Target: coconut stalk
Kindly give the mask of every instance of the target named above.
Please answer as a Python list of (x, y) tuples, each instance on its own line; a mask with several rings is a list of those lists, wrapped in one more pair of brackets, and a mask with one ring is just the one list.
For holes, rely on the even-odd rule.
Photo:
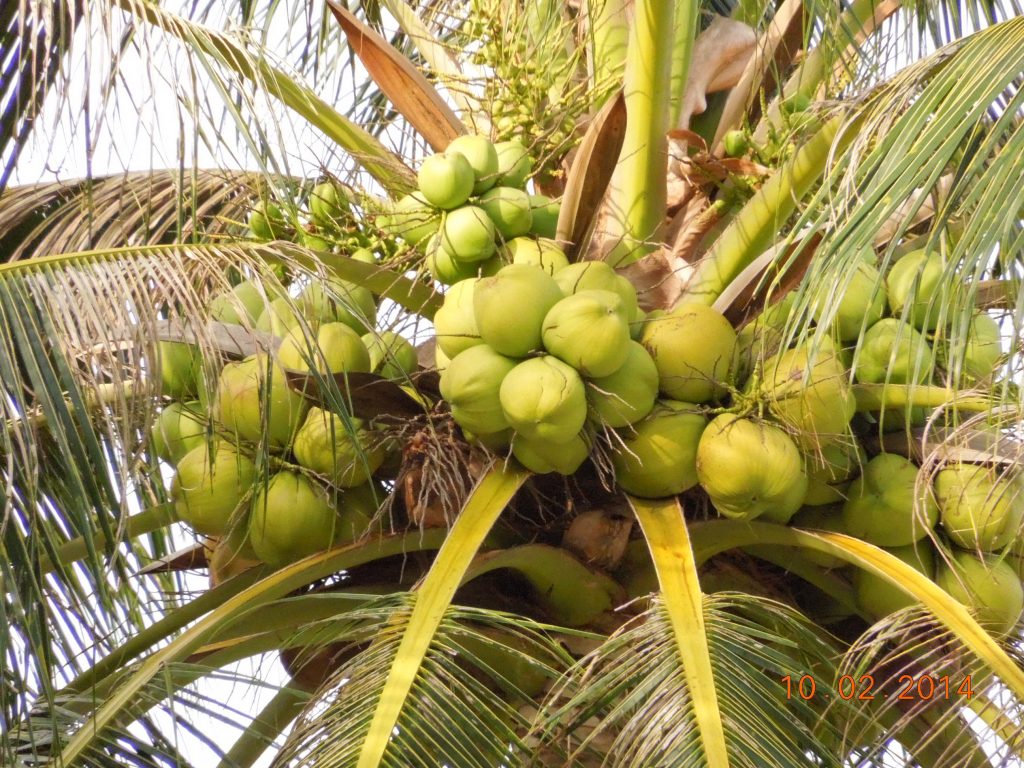
[[(590, 29), (587, 38), (591, 42), (589, 49), (590, 90), (596, 94), (603, 83), (621, 81), (625, 64), (629, 35), (627, 4), (626, 0), (592, 0), (584, 4), (584, 11), (587, 15), (587, 23)], [(596, 110), (602, 105), (595, 103), (592, 107)]]

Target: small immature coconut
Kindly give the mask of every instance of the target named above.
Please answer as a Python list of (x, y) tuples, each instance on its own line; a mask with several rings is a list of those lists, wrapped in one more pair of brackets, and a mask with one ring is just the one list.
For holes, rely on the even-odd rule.
[(516, 140), (495, 143), (495, 148), (498, 164), (497, 185), (522, 189), (532, 170), (532, 166), (527, 148), (520, 142)]
[(186, 403), (172, 402), (164, 408), (152, 426), (150, 434), (153, 449), (157, 456), (173, 464), (179, 462), (183, 456), (191, 450), (205, 443), (206, 420), (199, 401), (193, 401)]
[(197, 394), (197, 383), (202, 370), (202, 357), (198, 347), (186, 343), (161, 341), (158, 344), (158, 364), (162, 394), (177, 399), (183, 399)]
[(379, 445), (374, 445), (370, 434), (359, 419), (349, 419), (350, 429), (338, 414), (318, 408), (313, 406), (295, 437), (292, 451), (300, 465), (323, 476), (333, 485), (340, 488), (350, 488), (365, 483), (384, 461), (384, 449)]
[(805, 454), (805, 469), (809, 482), (804, 504), (811, 506), (829, 505), (845, 501), (847, 489), (851, 480), (860, 473), (862, 467), (868, 460), (863, 448), (851, 437), (840, 441), (833, 442)]
[(233, 287), (230, 291), (225, 292), (213, 298), (208, 305), (208, 314), (211, 320), (230, 324), (245, 325), (254, 324), (266, 306), (264, 295), (256, 280), (246, 280)]
[(696, 461), (697, 476), (716, 509), (725, 517), (750, 520), (758, 517), (785, 525), (801, 506), (808, 482), (803, 472), (801, 457), (794, 442), (780, 429), (763, 422), (759, 423), (727, 413), (717, 416), (703, 433), (698, 447)]
[(465, 157), (458, 153), (432, 155), (424, 160), (417, 176), (418, 187), (423, 197), (433, 206), (447, 210), (455, 208), (465, 203), (472, 193), (475, 182), (473, 168)]
[(921, 249), (905, 255), (892, 266), (886, 279), (886, 285), (889, 307), (894, 318), (902, 318), (908, 303), (913, 302), (907, 311), (906, 320), (920, 331), (934, 331), (939, 323), (941, 312), (941, 291), (944, 279), (945, 265), (941, 255)]
[(303, 231), (299, 236), (302, 245), (308, 249), (318, 251), (328, 252), (333, 250), (333, 242), (327, 238), (323, 237), (318, 234), (307, 231)]
[(749, 140), (747, 136), (743, 131), (737, 130), (730, 130), (724, 136), (722, 140), (723, 148), (727, 156), (736, 158), (741, 157), (746, 154), (750, 146)]
[(326, 181), (316, 185), (310, 193), (309, 202), (309, 209), (312, 220), (318, 227), (331, 228), (336, 227), (339, 221), (349, 210), (348, 201), (333, 182)]
[(248, 218), (248, 225), (254, 236), (261, 240), (270, 240), (283, 238), (286, 234), (288, 228), (282, 211), (277, 204), (267, 201), (260, 201), (253, 209)]
[(294, 472), (282, 471), (271, 476), (265, 486), (257, 485), (249, 523), (249, 537), (253, 550), (261, 560), (271, 566), (278, 567), (329, 548), (335, 535), (338, 518), (324, 491), (304, 476)]
[(473, 346), (483, 343), (477, 326), (473, 303), (474, 290), (478, 278), (470, 278), (454, 284), (445, 294), (443, 304), (434, 315), (434, 323), (437, 345), (447, 356), (452, 357)]
[(387, 221), (387, 226), (383, 227), (388, 233), (401, 238), (412, 246), (418, 246), (438, 231), (441, 222), (441, 218), (437, 210), (430, 205), (422, 194), (418, 192), (413, 192), (402, 197), (393, 207)]
[(622, 445), (616, 446), (613, 461), (618, 486), (632, 495), (644, 498), (659, 498), (679, 494), (697, 485), (696, 454), (701, 436), (708, 424), (707, 419), (692, 404), (662, 399), (646, 418), (620, 433)]
[(249, 458), (237, 452), (229, 442), (219, 441), (210, 446), (204, 443), (185, 454), (179, 462), (172, 482), (170, 494), (177, 517), (199, 533), (215, 536), (223, 535), (230, 527), (231, 519), (251, 490), (256, 478), (255, 466)]
[[(854, 571), (853, 580), (858, 606), (868, 615), (876, 619), (880, 619), (915, 604), (915, 598), (883, 578), (863, 569), (859, 568)], [(935, 570), (935, 552), (929, 540), (925, 539), (914, 544), (886, 549), (888, 552), (917, 570), (930, 579), (934, 578)]]
[(935, 579), (936, 583), (958, 601), (972, 609), (981, 625), (1000, 636), (1008, 635), (1017, 624), (1024, 609), (1024, 589), (1018, 576), (1009, 564), (997, 556), (989, 555), (982, 559), (967, 551), (954, 551), (951, 564), (940, 560)]
[(928, 483), (918, 483), (918, 468), (908, 459), (894, 454), (882, 453), (871, 459), (863, 468), (861, 476), (851, 484), (843, 511), (844, 523), (850, 534), (878, 546), (887, 547), (907, 546), (927, 536), (938, 520), (938, 509)]
[(854, 375), (858, 382), (867, 383), (919, 384), (929, 381), (932, 367), (932, 350), (925, 337), (909, 325), (893, 318), (886, 318), (876, 323), (869, 328), (859, 346), (855, 362)]
[(531, 234), (544, 238), (554, 239), (557, 235), (557, 223), (560, 212), (560, 202), (545, 195), (538, 194), (530, 196), (532, 216)]
[(446, 213), (440, 232), (442, 248), (457, 261), (466, 262), (479, 262), (490, 258), (496, 251), (495, 239), (496, 235), (495, 228), (490, 218), (482, 208), (471, 205), (465, 205)]
[(303, 372), (317, 371), (322, 374), (330, 374), (348, 372), (369, 372), (371, 368), (370, 356), (360, 336), (346, 324), (334, 322), (321, 325), (315, 335), (315, 339), (309, 338), (303, 328), (297, 326), (284, 338), (278, 350), (278, 361), (286, 368)]
[(509, 427), (501, 405), (500, 390), (503, 381), (516, 365), (516, 361), (502, 355), (487, 345), (478, 345), (470, 348), (455, 356), (444, 370), (440, 378), (440, 392), (450, 406), (454, 418), (460, 427), (473, 433), (484, 434), (499, 432)]
[(700, 304), (688, 303), (678, 307), (668, 314), (647, 321), (640, 341), (651, 355), (658, 369), (661, 392), (670, 398), (688, 402), (703, 403), (723, 395), (732, 377), (736, 354), (736, 333), (722, 314), (711, 308)]
[(553, 443), (547, 440), (531, 440), (516, 432), (511, 441), (512, 454), (525, 468), (537, 474), (557, 473), (568, 476), (577, 471), (590, 454), (590, 444), (582, 433), (575, 436), (566, 443)]
[(525, 191), (512, 187), (503, 186), (493, 188), (479, 198), (478, 204), (487, 214), (492, 221), (497, 232), (503, 239), (508, 240), (525, 235), (530, 231), (533, 216), (529, 196)]
[(474, 313), (481, 338), (497, 352), (512, 357), (522, 357), (541, 347), (543, 321), (548, 312), (563, 296), (553, 278), (539, 267), (527, 264), (512, 264), (501, 268), (495, 276), (479, 279), (474, 290)]
[(270, 447), (282, 447), (288, 445), (305, 416), (308, 403), (304, 397), (290, 388), (283, 368), (276, 362), (272, 363), (265, 354), (256, 354), (236, 363), (228, 363), (222, 371), (218, 384), (215, 417), (228, 431), (245, 440), (258, 442), (265, 436)]
[[(842, 503), (825, 506), (804, 506), (790, 519), (789, 526), (799, 529), (823, 531), (835, 533), (846, 533), (842, 518)], [(807, 560), (827, 569), (842, 568), (847, 564), (845, 560), (831, 554), (815, 550), (807, 549), (803, 553)]]
[(827, 313), (832, 317), (832, 324), (839, 341), (854, 341), (859, 337), (862, 330), (871, 326), (883, 317), (886, 307), (886, 296), (880, 272), (874, 265), (863, 259), (844, 288), (840, 296), (831, 296), (814, 306), (813, 313), (815, 320), (820, 323)]
[(467, 160), (473, 171), (474, 179), (472, 194), (479, 195), (492, 187), (498, 179), (499, 167), (499, 158), (495, 147), (489, 139), (481, 135), (463, 135), (452, 140), (446, 150), (446, 155), (454, 153), (460, 154)]
[(935, 477), (935, 493), (940, 511), (943, 530), (956, 544), (967, 549), (995, 552), (1002, 549), (1019, 536), (1024, 518), (1024, 485), (1018, 477), (1003, 474), (998, 470), (982, 465), (956, 463), (943, 468)]
[(398, 333), (391, 331), (373, 332), (363, 335), (362, 341), (369, 353), (370, 371), (390, 379), (408, 379), (419, 367), (416, 350), (410, 342)]
[(653, 360), (644, 347), (634, 341), (628, 341), (625, 361), (619, 369), (610, 375), (591, 379), (587, 384), (587, 394), (593, 420), (606, 426), (615, 428), (628, 426), (647, 416), (654, 407), (658, 391), (658, 372)]
[(636, 289), (629, 280), (617, 274), (613, 268), (604, 262), (588, 260), (571, 264), (557, 271), (554, 276), (556, 282), (566, 296), (587, 290), (606, 290), (615, 292), (620, 296), (626, 309), (626, 316), (630, 323), (636, 323), (641, 319), (642, 313), (638, 306)]
[(553, 240), (544, 238), (518, 237), (507, 242), (500, 251), (505, 260), (514, 264), (526, 264), (538, 266), (550, 275), (555, 275), (563, 269), (568, 266), (569, 262), (562, 248)]
[(994, 318), (982, 311), (972, 317), (968, 329), (965, 342), (955, 345), (952, 340), (953, 333), (943, 334), (941, 341), (937, 341), (935, 349), (939, 362), (949, 371), (955, 356), (959, 359), (960, 368), (959, 372), (968, 383), (990, 380), (996, 372), (999, 361), (1002, 356), (1002, 335), (998, 324)]
[(576, 293), (557, 302), (546, 315), (542, 327), (542, 338), (545, 350), (588, 377), (602, 377), (612, 375), (624, 364), (631, 344), (626, 310), (618, 294), (600, 289)]
[(341, 322), (361, 334), (372, 328), (376, 320), (376, 306), (372, 293), (364, 287), (336, 278), (329, 278), (325, 281), (316, 280), (304, 288), (297, 299), (297, 305), (303, 314), (311, 324), (319, 322)]
[(583, 428), (587, 413), (585, 389), (582, 380), (576, 370), (549, 354), (519, 363), (505, 376), (500, 388), (500, 401), (507, 423), (527, 439), (562, 444), (571, 442)]

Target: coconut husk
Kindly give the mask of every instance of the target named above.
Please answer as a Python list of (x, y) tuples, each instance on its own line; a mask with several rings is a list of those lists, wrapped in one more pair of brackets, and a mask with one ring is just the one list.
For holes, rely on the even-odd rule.
[(583, 562), (591, 566), (605, 570), (614, 570), (623, 559), (633, 526), (634, 520), (627, 507), (589, 509), (574, 518), (563, 536), (562, 546), (579, 557)]

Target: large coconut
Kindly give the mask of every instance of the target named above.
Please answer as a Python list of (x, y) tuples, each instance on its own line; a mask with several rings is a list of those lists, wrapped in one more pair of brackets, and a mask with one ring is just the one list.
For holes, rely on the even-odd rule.
[[(813, 317), (819, 324), (827, 314), (832, 317), (832, 326), (839, 341), (854, 341), (859, 337), (862, 330), (868, 328), (883, 317), (886, 307), (886, 295), (880, 273), (874, 265), (863, 260), (857, 266), (848, 283), (840, 287), (842, 292), (840, 296), (831, 295), (813, 306)], [(873, 259), (873, 252), (868, 251)]]
[(808, 482), (803, 472), (801, 457), (795, 443), (780, 429), (764, 422), (757, 422), (726, 413), (716, 417), (704, 432), (699, 443), (696, 458), (697, 477), (716, 508), (723, 516), (747, 520), (757, 518), (784, 524), (795, 514), (803, 502)]
[(337, 278), (330, 278), (326, 280), (316, 280), (302, 290), (298, 298), (297, 303), (300, 310), (310, 323), (325, 322), (341, 322), (361, 334), (373, 328), (376, 320), (376, 307), (372, 293), (367, 289)]
[(895, 547), (909, 545), (927, 536), (937, 523), (938, 511), (929, 483), (919, 480), (919, 469), (906, 458), (894, 454), (884, 453), (876, 456), (864, 466), (861, 476), (851, 484), (843, 511), (844, 523), (850, 534), (881, 547)]
[(830, 343), (823, 343), (816, 351), (804, 346), (785, 351), (766, 360), (762, 368), (758, 396), (764, 399), (772, 416), (785, 426), (800, 447), (812, 450), (843, 437), (856, 410), (856, 403), (849, 381), (849, 375)]
[(211, 320), (232, 324), (247, 325), (253, 325), (264, 310), (267, 303), (265, 296), (258, 282), (253, 280), (246, 280), (235, 286), (229, 291), (220, 294), (212, 299), (207, 308), (208, 314)]
[[(869, 616), (879, 619), (915, 604), (916, 599), (887, 580), (864, 569), (855, 569), (853, 580), (858, 606)], [(925, 539), (910, 545), (890, 548), (888, 552), (914, 568), (930, 579), (934, 578), (935, 568), (935, 552), (929, 540)]]
[(952, 367), (953, 359), (957, 357), (959, 364), (959, 372), (967, 383), (990, 380), (996, 372), (999, 361), (1002, 356), (1002, 335), (997, 321), (988, 314), (979, 311), (971, 318), (965, 341), (955, 342), (954, 338), (960, 335), (950, 332), (944, 333), (935, 346), (936, 356), (941, 365), (948, 370)]
[(474, 289), (478, 278), (470, 278), (457, 283), (446, 292), (443, 303), (434, 316), (434, 323), (437, 346), (450, 358), (471, 347), (483, 343), (477, 326), (473, 303)]
[(371, 434), (359, 419), (350, 419), (348, 425), (338, 414), (315, 407), (310, 409), (305, 421), (295, 436), (293, 452), (300, 465), (323, 476), (333, 485), (340, 488), (350, 488), (365, 483), (383, 462), (385, 454), (381, 445), (374, 440)]
[(502, 258), (508, 263), (533, 265), (539, 267), (550, 275), (554, 275), (568, 266), (569, 262), (562, 248), (553, 239), (526, 237), (517, 237), (507, 242), (501, 249)]
[(1024, 485), (1018, 477), (1005, 475), (999, 470), (981, 465), (958, 463), (947, 466), (938, 473), (935, 479), (935, 493), (940, 512), (942, 528), (953, 541), (964, 548), (994, 552), (1002, 549), (1019, 535), (1024, 514)]
[(587, 409), (585, 390), (582, 380), (576, 370), (550, 355), (519, 362), (504, 378), (499, 391), (502, 410), (509, 425), (528, 439), (561, 444), (571, 442), (582, 429), (586, 421)]
[(445, 251), (455, 260), (461, 262), (477, 262), (486, 260), (495, 254), (496, 248), (495, 240), (496, 234), (494, 225), (487, 213), (481, 207), (466, 205), (446, 213), (440, 230), (441, 244)]
[(482, 278), (475, 284), (473, 301), (475, 317), (481, 338), (497, 352), (512, 357), (522, 357), (541, 347), (543, 321), (548, 312), (563, 296), (556, 282), (542, 268), (527, 264), (512, 264), (502, 268), (492, 277)]
[(431, 206), (425, 197), (420, 192), (414, 192), (404, 196), (395, 204), (386, 220), (385, 230), (390, 234), (400, 237), (412, 246), (418, 246), (437, 232), (440, 226), (441, 218), (437, 210)]
[(547, 440), (531, 440), (516, 432), (511, 441), (512, 453), (521, 464), (534, 473), (541, 474), (556, 472), (563, 475), (572, 475), (583, 463), (590, 454), (590, 444), (583, 432), (564, 443), (553, 443)]
[(480, 135), (463, 135), (452, 140), (446, 149), (446, 156), (455, 153), (460, 154), (465, 157), (472, 169), (474, 178), (472, 194), (479, 195), (491, 188), (497, 182), (499, 171), (499, 158), (495, 147), (487, 137)]
[(696, 459), (697, 447), (703, 432), (707, 426), (707, 418), (692, 404), (662, 399), (645, 419), (620, 432), (622, 445), (614, 445), (613, 461), (618, 485), (632, 495), (645, 498), (658, 498), (675, 495), (697, 485)]
[(152, 447), (157, 456), (175, 465), (187, 453), (196, 447), (205, 443), (206, 419), (202, 412), (202, 407), (198, 401), (191, 401), (187, 403), (172, 402), (162, 410), (152, 426), (150, 434)]
[(886, 279), (886, 287), (891, 314), (896, 318), (902, 318), (905, 311), (907, 321), (920, 331), (933, 331), (938, 326), (942, 312), (941, 290), (944, 282), (945, 264), (940, 254), (921, 249), (907, 254), (901, 258), (892, 266)]
[(501, 238), (507, 240), (525, 235), (529, 232), (532, 224), (532, 213), (529, 196), (525, 191), (512, 187), (502, 186), (491, 189), (479, 198), (478, 204), (488, 215)]
[(613, 427), (624, 427), (634, 423), (648, 415), (654, 407), (658, 391), (658, 372), (653, 360), (643, 346), (633, 340), (626, 344), (627, 354), (624, 364), (611, 375), (591, 379), (587, 383), (587, 395), (591, 411), (591, 418), (604, 426)]
[(625, 363), (630, 343), (627, 309), (616, 292), (600, 290), (590, 290), (577, 293), (558, 301), (546, 315), (542, 327), (542, 338), (545, 349), (551, 354), (575, 368), (582, 374), (589, 377), (605, 377), (614, 373)]
[(369, 332), (361, 338), (369, 354), (370, 370), (386, 378), (404, 380), (408, 379), (419, 367), (416, 350), (408, 340), (394, 331)]
[(240, 362), (227, 364), (222, 371), (218, 384), (215, 417), (228, 431), (245, 440), (258, 442), (265, 436), (269, 446), (280, 447), (288, 445), (305, 415), (308, 404), (304, 397), (290, 388), (283, 368), (262, 353), (248, 357)]
[(201, 534), (215, 536), (223, 535), (230, 527), (232, 517), (240, 508), (251, 490), (256, 477), (256, 469), (251, 460), (237, 451), (229, 442), (219, 441), (210, 446), (204, 443), (185, 454), (179, 462), (171, 486), (170, 495), (177, 517)]
[(858, 474), (868, 459), (863, 448), (851, 437), (846, 439), (830, 443), (805, 455), (805, 469), (809, 482), (804, 504), (812, 506), (827, 505), (845, 501), (847, 489), (851, 480)]
[(681, 305), (671, 312), (647, 321), (640, 341), (652, 356), (658, 368), (661, 392), (670, 398), (687, 402), (703, 403), (725, 394), (732, 377), (736, 353), (736, 333), (722, 314), (707, 306), (691, 303)]
[(917, 331), (909, 325), (893, 318), (887, 318), (876, 323), (867, 330), (856, 354), (854, 373), (856, 380), (863, 383), (881, 383), (886, 382), (896, 384), (924, 383), (930, 378), (932, 366), (932, 350), (926, 339)]
[(473, 168), (465, 157), (458, 153), (432, 155), (424, 160), (417, 175), (418, 186), (421, 194), (433, 206), (447, 210), (455, 208), (465, 203), (472, 192), (475, 181)]
[[(795, 528), (836, 533), (846, 533), (842, 518), (842, 503), (825, 506), (804, 506), (790, 519), (789, 525)], [(827, 569), (843, 568), (847, 563), (843, 559), (831, 554), (810, 549), (806, 549), (803, 553), (807, 560)]]
[(981, 625), (1000, 636), (1008, 635), (1017, 624), (1024, 609), (1024, 589), (1018, 576), (1012, 567), (1005, 561), (996, 556), (989, 555), (982, 559), (967, 551), (954, 551), (951, 556), (951, 563), (939, 562), (935, 582), (957, 600), (972, 609)]
[(338, 523), (338, 517), (324, 490), (301, 474), (283, 470), (271, 476), (265, 486), (257, 486), (250, 517), (249, 537), (253, 550), (261, 560), (271, 566), (278, 567), (331, 547)]
[(501, 405), (500, 390), (503, 380), (516, 366), (516, 361), (502, 355), (487, 345), (478, 345), (468, 349), (455, 356), (444, 370), (440, 378), (440, 392), (451, 408), (452, 414), (458, 424), (465, 430), (479, 434), (499, 432), (509, 427)]
[(317, 371), (322, 374), (329, 374), (349, 372), (369, 372), (371, 368), (370, 355), (359, 334), (344, 323), (333, 322), (321, 325), (315, 335), (315, 340), (310, 338), (302, 327), (296, 327), (283, 339), (277, 354), (279, 363), (289, 369), (304, 372)]
[(522, 188), (532, 171), (532, 164), (526, 147), (519, 140), (496, 142), (495, 147), (498, 163), (498, 172), (496, 181), (498, 185), (509, 187)]
[(161, 341), (158, 344), (158, 365), (162, 394), (175, 399), (184, 399), (197, 394), (197, 386), (202, 370), (202, 358), (198, 347), (185, 343)]
[(642, 312), (639, 308), (636, 289), (628, 279), (616, 273), (612, 267), (604, 262), (588, 260), (571, 264), (556, 272), (553, 277), (566, 297), (585, 290), (608, 290), (619, 294), (625, 308), (625, 315), (631, 324), (638, 324), (642, 317)]

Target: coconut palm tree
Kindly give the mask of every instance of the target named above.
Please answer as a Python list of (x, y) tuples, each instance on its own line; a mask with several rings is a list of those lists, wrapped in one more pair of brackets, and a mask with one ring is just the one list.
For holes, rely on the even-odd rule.
[[(223, 766), (251, 766), (274, 744), (276, 764), (328, 766), (987, 766), (1020, 764), (1024, 699), (1021, 390), (1024, 16), (1018, 2), (634, 2), (426, 4), (184, 3), (117, 0), (4, 4), (0, 131), (0, 413), (1, 751), (4, 765), (190, 766), (183, 741), (208, 746)], [(179, 98), (181, 156), (177, 168), (14, 186), (27, 147), (44, 145), (55, 114), (80, 116), (86, 155), (102, 122), (147, 102), (145, 89), (166, 78)], [(485, 210), (489, 235), (471, 247), (455, 229), (456, 211)], [(256, 716), (221, 693), (224, 683), (272, 689)], [(223, 160), (230, 130), (253, 170), (201, 167), (204, 150)], [(302, 168), (293, 151), (307, 142), (322, 148), (322, 168)], [(284, 680), (263, 666), (246, 679), (235, 665), (248, 658), (283, 665)], [(74, 88), (73, 71), (93, 72), (97, 89)], [(496, 173), (509, 191), (484, 199)]]

